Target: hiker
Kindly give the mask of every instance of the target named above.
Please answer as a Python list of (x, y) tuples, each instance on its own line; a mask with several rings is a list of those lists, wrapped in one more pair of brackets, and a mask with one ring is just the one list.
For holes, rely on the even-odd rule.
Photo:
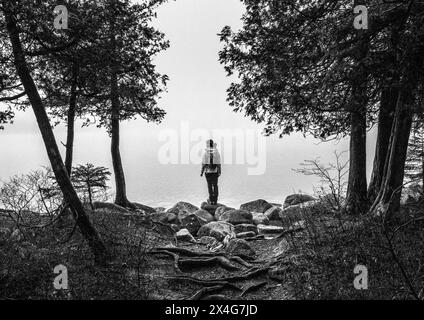
[(208, 186), (209, 198), (208, 203), (216, 205), (218, 200), (218, 178), (221, 174), (221, 162), (220, 155), (213, 140), (207, 140), (206, 144), (206, 148), (202, 158), (202, 167), (200, 176), (202, 177), (204, 172), (207, 182)]

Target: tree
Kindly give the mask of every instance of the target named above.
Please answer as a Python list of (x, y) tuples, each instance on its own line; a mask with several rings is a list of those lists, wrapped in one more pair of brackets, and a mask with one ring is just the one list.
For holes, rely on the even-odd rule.
[(378, 119), (378, 130), (373, 167), (371, 178), (368, 188), (368, 200), (372, 203), (376, 198), (383, 181), (385, 163), (388, 153), (391, 133), (396, 105), (396, 102), (398, 94), (398, 90), (394, 86), (390, 86), (382, 90), (381, 95)]
[[(69, 10), (78, 19), (71, 19), (72, 31), (61, 37), (67, 43), (74, 43), (63, 50), (48, 52), (44, 62), (39, 64), (34, 76), (42, 94), (50, 115), (59, 121), (65, 120), (67, 124), (67, 133), (65, 165), (69, 173), (72, 169), (72, 161), (75, 117), (85, 118), (84, 125), (96, 123), (98, 127), (105, 127), (111, 135), (111, 151), (115, 180), (116, 197), (115, 203), (127, 207), (132, 207), (126, 196), (125, 178), (119, 146), (120, 142), (120, 122), (140, 116), (148, 121), (160, 122), (166, 113), (157, 106), (156, 99), (165, 88), (167, 76), (157, 73), (151, 59), (160, 51), (166, 49), (169, 45), (162, 34), (149, 25), (155, 14), (154, 10), (164, 0), (141, 1), (137, 4), (131, 4), (129, 0), (107, 0), (99, 2), (90, 2), (72, 1)], [(42, 33), (41, 37), (44, 43), (51, 47), (58, 46), (57, 39), (48, 33)], [(73, 41), (77, 37), (79, 41)]]
[(384, 172), (381, 186), (371, 209), (372, 212), (384, 216), (386, 221), (390, 220), (393, 215), (399, 210), (400, 204), (400, 198), (403, 186), (405, 164), (413, 117), (417, 110), (420, 87), (423, 80), (422, 76), (423, 70), (423, 57), (424, 51), (423, 40), (422, 17), (424, 13), (424, 2), (418, 2), (410, 1), (397, 7), (401, 10), (395, 18), (391, 20), (390, 24), (394, 35), (391, 40), (395, 48), (395, 60), (396, 72), (398, 76), (397, 86), (399, 90), (397, 95), (395, 112), (387, 155), (384, 168)]
[(168, 78), (156, 71), (152, 59), (155, 55), (169, 46), (168, 42), (164, 40), (164, 35), (149, 25), (151, 20), (155, 15), (155, 8), (165, 0), (158, 0), (142, 1), (136, 4), (131, 4), (129, 0), (108, 0), (101, 3), (101, 18), (102, 23), (99, 27), (100, 31), (97, 36), (98, 45), (96, 69), (98, 72), (95, 77), (90, 77), (90, 91), (98, 93), (93, 99), (94, 103), (88, 112), (99, 120), (98, 126), (106, 127), (111, 137), (111, 151), (115, 181), (115, 203), (125, 207), (132, 207), (131, 202), (127, 199), (125, 178), (120, 151), (120, 121), (132, 119), (138, 116), (148, 121), (159, 122), (163, 119), (165, 112), (157, 106), (157, 98), (164, 89)]
[(237, 71), (241, 83), (233, 83), (228, 90), (228, 99), (236, 111), (244, 110), (246, 115), (258, 122), (265, 122), (267, 134), (280, 132), (280, 136), (295, 131), (299, 131), (322, 139), (336, 138), (350, 134), (350, 164), (347, 203), (347, 210), (353, 213), (365, 212), (367, 208), (366, 155), (366, 130), (372, 123), (372, 115), (376, 101), (376, 83), (371, 81), (369, 73), (371, 62), (369, 58), (370, 34), (365, 31), (358, 32), (352, 27), (353, 17), (349, 1), (331, 1), (309, 2), (299, 1), (245, 0), (246, 12), (243, 17), (244, 28), (236, 34), (229, 27), (225, 27), (220, 35), (225, 47), (220, 53), (220, 60), (224, 65), (229, 75)]
[[(23, 87), (31, 105), (34, 113), (42, 136), (55, 178), (63, 194), (65, 201), (70, 207), (77, 224), (82, 234), (87, 240), (97, 263), (102, 264), (106, 263), (109, 257), (106, 247), (100, 238), (97, 232), (92, 225), (74, 188), (73, 187), (63, 162), (42, 100), (38, 91), (30, 70), (27, 58), (31, 51), (33, 55), (41, 55), (46, 49), (42, 47), (33, 33), (26, 33), (22, 36), (26, 21), (36, 21), (45, 27), (46, 16), (36, 16), (40, 12), (37, 4), (25, 2), (23, 5), (20, 1), (2, 0), (0, 9), (2, 13), (2, 25), (6, 26), (7, 34), (9, 42), (7, 44), (5, 38), (1, 39), (4, 47), (10, 46), (12, 53), (14, 67)], [(35, 43), (38, 44), (38, 53), (33, 47)], [(55, 49), (49, 48), (50, 52)]]
[[(351, 74), (352, 100), (350, 106), (350, 151), (349, 174), (346, 205), (346, 209), (348, 213), (358, 214), (366, 212), (369, 206), (367, 194), (366, 165), (366, 137), (367, 121), (368, 93), (367, 89), (369, 80), (369, 73), (367, 64), (370, 42), (370, 37), (366, 30), (361, 29), (357, 31), (356, 38), (356, 49), (354, 54), (352, 55), (355, 67)], [(353, 6), (364, 5), (365, 1), (355, 0)]]
[(108, 188), (107, 183), (111, 174), (105, 167), (96, 167), (92, 164), (87, 164), (85, 165), (79, 165), (74, 168), (71, 177), (72, 182), (77, 192), (82, 193), (83, 197), (87, 197), (92, 209), (94, 210), (93, 204), (93, 200), (101, 193), (105, 193)]
[[(73, 155), (73, 150), (75, 130), (75, 121), (77, 117), (85, 119), (84, 126), (90, 123), (90, 106), (101, 99), (106, 100), (107, 96), (99, 97), (97, 91), (92, 91), (88, 85), (93, 79), (98, 71), (98, 54), (100, 44), (95, 40), (99, 33), (102, 17), (98, 14), (101, 8), (97, 2), (83, 1), (68, 1), (66, 5), (71, 18), (70, 24), (71, 28), (66, 32), (61, 32), (62, 41), (73, 43), (76, 36), (79, 40), (64, 50), (57, 51), (52, 50), (43, 55), (43, 60), (38, 63), (38, 67), (33, 73), (44, 102), (55, 125), (63, 121), (67, 124), (66, 145), (65, 166), (69, 174), (71, 174)], [(38, 35), (45, 45), (52, 47), (56, 46), (57, 37), (49, 30)]]
[[(330, 1), (308, 2), (301, 1), (245, 0), (246, 12), (243, 17), (243, 29), (235, 33), (225, 26), (220, 35), (225, 45), (220, 54), (220, 59), (229, 75), (237, 73), (240, 83), (232, 83), (228, 91), (228, 100), (235, 111), (242, 111), (254, 120), (265, 124), (265, 133), (270, 134), (278, 132), (282, 135), (296, 131), (322, 138), (335, 138), (350, 134), (350, 162), (347, 210), (353, 213), (366, 213), (368, 206), (365, 163), (366, 157), (366, 130), (381, 120), (373, 176), (368, 192), (374, 202), (384, 193), (383, 207), (395, 190), (401, 189), (406, 145), (411, 117), (416, 108), (417, 90), (421, 81), (419, 75), (422, 68), (420, 60), (421, 33), (422, 1), (403, 1), (396, 3), (374, 0), (366, 3), (370, 13), (368, 29), (358, 31), (353, 28), (353, 10), (351, 1)], [(355, 1), (354, 5), (364, 4), (364, 1)], [(400, 198), (396, 196), (393, 203), (399, 203)], [(393, 123), (390, 133), (387, 129)]]
[(11, 212), (14, 220), (18, 223), (25, 223), (24, 219), (25, 213), (29, 212), (39, 216), (39, 215), (54, 217), (61, 213), (57, 212), (61, 209), (62, 199), (60, 192), (52, 179), (52, 173), (50, 169), (46, 168), (45, 170), (37, 170), (26, 174), (13, 176), (9, 180), (4, 182), (0, 189), (0, 203), (3, 208)]

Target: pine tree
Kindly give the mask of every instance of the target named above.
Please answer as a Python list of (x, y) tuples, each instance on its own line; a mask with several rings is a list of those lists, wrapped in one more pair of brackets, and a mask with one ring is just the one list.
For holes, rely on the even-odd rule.
[(97, 194), (104, 192), (108, 189), (107, 183), (111, 174), (107, 168), (103, 167), (96, 167), (92, 164), (89, 163), (85, 165), (79, 165), (74, 168), (71, 176), (71, 180), (77, 192), (80, 193), (82, 198), (88, 198), (91, 207), (94, 211), (93, 201)]

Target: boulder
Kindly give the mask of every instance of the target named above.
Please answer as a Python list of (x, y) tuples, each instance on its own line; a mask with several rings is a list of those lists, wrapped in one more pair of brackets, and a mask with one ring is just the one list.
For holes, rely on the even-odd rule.
[(262, 199), (258, 199), (258, 200), (253, 201), (242, 204), (240, 207), (241, 210), (245, 210), (251, 212), (258, 212), (263, 213), (273, 206), (272, 205), (266, 201)]
[(214, 237), (208, 236), (202, 236), (198, 241), (198, 243), (206, 245), (214, 245), (217, 241)]
[(176, 204), (171, 208), (166, 211), (169, 212), (179, 215), (178, 214), (182, 211), (186, 211), (190, 213), (193, 213), (199, 209), (199, 208), (189, 203), (185, 202), (179, 202)]
[(270, 220), (279, 220), (281, 215), (282, 209), (276, 206), (274, 206), (270, 208), (263, 214)]
[(213, 237), (219, 241), (223, 241), (225, 237), (229, 236), (231, 238), (235, 238), (236, 236), (233, 225), (227, 222), (223, 221), (214, 221), (202, 226), (199, 230), (197, 234), (199, 237), (208, 236)]
[(258, 233), (261, 234), (278, 234), (283, 233), (286, 229), (282, 227), (276, 226), (257, 225), (258, 231)]
[(272, 226), (276, 226), (280, 227), (287, 226), (280, 220), (270, 220), (268, 225)]
[(256, 236), (256, 233), (252, 231), (248, 231), (250, 232), (244, 232), (236, 234), (236, 237), (242, 239), (251, 238)]
[(251, 224), (239, 224), (234, 226), (235, 232), (236, 234), (248, 232), (254, 232), (256, 235), (258, 232), (257, 228), (255, 225)]
[(227, 252), (232, 255), (235, 255), (243, 257), (253, 257), (257, 254), (256, 253), (252, 248), (247, 241), (241, 239), (235, 238), (237, 239), (231, 239), (228, 243), (226, 249)]
[(208, 202), (202, 202), (200, 208), (207, 211), (212, 215), (215, 215), (216, 209), (225, 205), (219, 204), (219, 203), (215, 205), (207, 203)]
[(319, 213), (328, 209), (325, 204), (318, 200), (313, 201), (309, 201), (301, 204), (295, 205), (290, 206), (286, 208), (281, 212), (280, 219), (285, 225), (290, 225), (295, 222), (300, 220), (304, 220), (305, 215), (311, 215)]
[(219, 218), (224, 212), (232, 210), (236, 210), (233, 208), (232, 208), (224, 206), (221, 206), (217, 208), (215, 212), (215, 217), (218, 221), (219, 219)]
[(194, 213), (198, 218), (200, 222), (201, 225), (203, 225), (213, 221), (215, 221), (215, 220), (214, 216), (207, 211), (202, 209), (199, 209)]
[(192, 235), (189, 231), (190, 230), (184, 229), (182, 229), (176, 233), (176, 236), (177, 240), (181, 241), (190, 242), (196, 242), (195, 238)]
[(267, 225), (269, 224), (269, 219), (264, 213), (260, 213), (254, 212), (252, 214), (253, 224), (258, 225), (260, 224)]
[(185, 211), (183, 212), (185, 213), (178, 217), (181, 224), (182, 228), (186, 228), (191, 234), (196, 234), (200, 228), (201, 224), (200, 220), (197, 215), (193, 213), (191, 214)]
[(305, 194), (293, 194), (286, 197), (283, 206), (283, 208), (286, 208), (293, 205), (296, 205), (310, 201), (316, 200), (315, 198), (309, 195)]
[(279, 203), (271, 203), (273, 202), (269, 203), (273, 206), (280, 207), (284, 206), (283, 205)]
[(230, 223), (234, 225), (241, 224), (252, 224), (253, 220), (252, 217), (252, 213), (249, 212), (244, 210), (230, 210), (225, 212), (221, 215), (220, 216), (218, 220), (220, 221), (224, 221)]
[(177, 215), (171, 212), (157, 212), (150, 215), (150, 217), (154, 220), (164, 223), (174, 224), (178, 222)]

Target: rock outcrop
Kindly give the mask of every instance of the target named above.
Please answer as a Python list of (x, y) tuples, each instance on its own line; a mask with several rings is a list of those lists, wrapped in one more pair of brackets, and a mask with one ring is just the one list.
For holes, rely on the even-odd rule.
[(178, 218), (180, 222), (182, 228), (186, 228), (191, 234), (196, 234), (202, 225), (200, 220), (196, 214), (194, 213), (189, 213), (185, 211), (184, 212), (180, 214)]
[(220, 216), (225, 212), (232, 210), (236, 210), (235, 209), (230, 207), (225, 206), (221, 206), (217, 208), (215, 212), (215, 216), (216, 220), (219, 220)]
[(248, 232), (254, 232), (256, 235), (258, 232), (258, 230), (256, 226), (252, 224), (239, 224), (234, 226), (235, 232), (236, 234)]
[(185, 229), (181, 229), (176, 233), (176, 237), (178, 241), (192, 242), (196, 242), (195, 238), (192, 235), (189, 231), (190, 230)]
[(326, 206), (318, 200), (310, 201), (301, 204), (295, 205), (290, 206), (282, 210), (281, 214), (280, 219), (284, 224), (291, 224), (295, 222), (300, 220), (304, 220), (305, 215), (315, 214), (321, 212), (322, 210), (326, 210)]
[(198, 218), (201, 224), (202, 225), (206, 224), (210, 222), (215, 221), (215, 217), (209, 212), (205, 210), (201, 209), (199, 209), (194, 213)]
[(237, 255), (242, 257), (246, 257), (253, 258), (256, 254), (256, 253), (249, 244), (248, 242), (242, 239), (236, 239), (231, 239), (228, 243), (226, 249), (226, 251), (232, 255)]
[(150, 215), (151, 220), (152, 219), (158, 221), (162, 223), (174, 224), (178, 223), (177, 215), (175, 213), (169, 212), (157, 212)]
[(221, 215), (220, 216), (218, 220), (220, 221), (224, 221), (230, 223), (234, 225), (241, 224), (252, 224), (253, 220), (252, 213), (245, 210), (230, 210), (225, 212)]
[(309, 195), (305, 194), (293, 194), (286, 197), (283, 206), (283, 208), (286, 208), (293, 205), (296, 205), (310, 201), (316, 200), (315, 198)]
[(214, 221), (202, 226), (199, 230), (197, 234), (199, 237), (208, 236), (213, 237), (219, 241), (223, 241), (227, 236), (230, 238), (235, 238), (236, 236), (235, 232), (234, 227), (233, 225), (227, 222), (223, 221)]
[(260, 224), (267, 225), (269, 224), (269, 218), (263, 213), (261, 213), (253, 212), (252, 215), (253, 224), (258, 225)]
[(187, 202), (179, 202), (176, 204), (171, 208), (166, 211), (169, 212), (173, 213), (177, 215), (182, 211), (186, 211), (190, 213), (193, 213), (200, 209), (199, 208)]
[(220, 207), (225, 206), (219, 203), (215, 205), (207, 203), (208, 202), (202, 202), (200, 208), (207, 211), (212, 215), (215, 215), (216, 210)]
[(286, 229), (283, 227), (275, 226), (267, 225), (269, 226), (263, 225), (257, 225), (259, 234), (267, 235), (268, 234), (279, 234), (285, 231)]
[(259, 199), (254, 201), (253, 201), (242, 204), (240, 207), (241, 210), (245, 210), (251, 212), (258, 212), (263, 213), (267, 211), (268, 209), (272, 207), (272, 205), (265, 200), (261, 199)]
[(270, 220), (280, 220), (281, 215), (282, 211), (282, 210), (280, 207), (274, 206), (270, 208), (263, 214)]

